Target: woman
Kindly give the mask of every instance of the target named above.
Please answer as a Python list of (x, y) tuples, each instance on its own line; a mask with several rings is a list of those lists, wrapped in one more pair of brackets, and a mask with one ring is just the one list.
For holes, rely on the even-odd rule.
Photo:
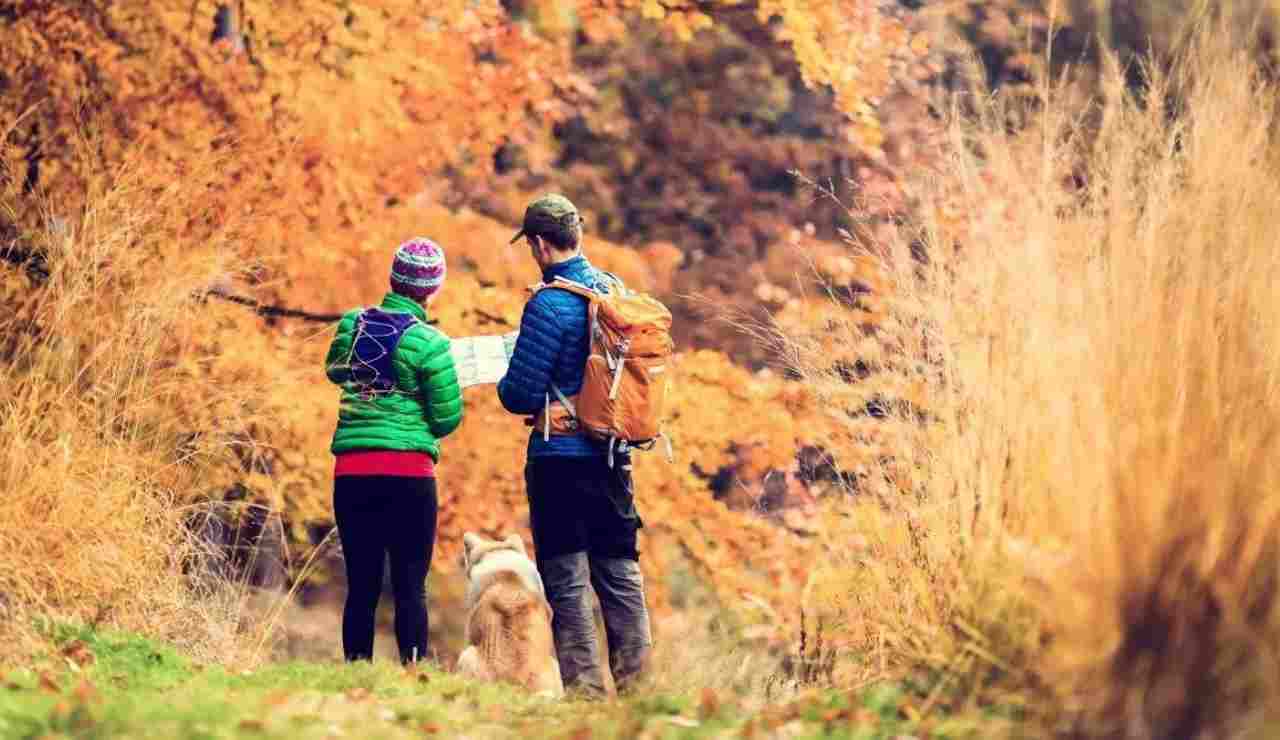
[(326, 358), (327, 376), (342, 389), (338, 421), (331, 448), (335, 456), (334, 511), (346, 565), (348, 589), (343, 618), (343, 647), (346, 660), (372, 660), (375, 614), (381, 591), (385, 555), (389, 555), (395, 604), (395, 630), (402, 663), (416, 661), (425, 657), (428, 631), (425, 584), (434, 546), (437, 511), (435, 467), (440, 457), (440, 440), (458, 427), (463, 415), (461, 394), (447, 336), (427, 324), (427, 311), (446, 278), (444, 250), (429, 240), (417, 237), (398, 247), (390, 275), (390, 289), (378, 307), (352, 310), (343, 316)]

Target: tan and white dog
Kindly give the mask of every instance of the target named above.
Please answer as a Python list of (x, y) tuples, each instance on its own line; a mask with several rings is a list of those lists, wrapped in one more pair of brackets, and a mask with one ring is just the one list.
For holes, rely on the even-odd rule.
[(467, 580), (466, 607), (467, 611), (466, 640), (467, 646), (457, 659), (457, 673), (480, 679), (512, 682), (542, 695), (561, 697), (564, 691), (551, 630), (552, 612), (535, 565), (527, 555), (521, 537), (516, 533), (496, 542), (467, 531), (464, 535), (463, 569)]

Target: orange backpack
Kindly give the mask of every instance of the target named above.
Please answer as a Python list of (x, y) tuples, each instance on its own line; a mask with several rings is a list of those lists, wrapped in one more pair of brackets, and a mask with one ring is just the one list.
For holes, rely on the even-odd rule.
[(612, 468), (615, 451), (622, 454), (634, 449), (650, 450), (660, 438), (666, 443), (667, 457), (672, 458), (671, 442), (662, 431), (661, 424), (666, 402), (669, 364), (675, 346), (671, 336), (672, 315), (663, 304), (647, 294), (627, 289), (616, 277), (610, 293), (600, 292), (560, 277), (551, 282), (532, 286), (531, 293), (546, 289), (562, 289), (588, 300), (588, 326), (590, 345), (581, 391), (570, 399), (553, 385), (544, 407), (533, 423), (542, 429), (546, 440), (553, 434), (576, 434), (582, 432), (595, 439), (608, 443), (609, 464)]

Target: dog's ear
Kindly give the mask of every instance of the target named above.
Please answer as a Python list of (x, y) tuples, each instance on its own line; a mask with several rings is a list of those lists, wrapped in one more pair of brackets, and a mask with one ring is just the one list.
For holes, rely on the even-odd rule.
[(517, 549), (522, 554), (527, 554), (522, 539), (518, 533), (511, 533), (504, 541), (505, 543), (510, 545), (515, 549)]
[(472, 551), (481, 543), (479, 536), (469, 531), (464, 533), (463, 540), (464, 547), (461, 556), (461, 565), (465, 573), (470, 571)]

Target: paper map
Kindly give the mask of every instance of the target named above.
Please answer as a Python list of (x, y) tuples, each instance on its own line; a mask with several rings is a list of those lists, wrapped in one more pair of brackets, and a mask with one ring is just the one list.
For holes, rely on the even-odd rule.
[(505, 375), (510, 358), (513, 352), (518, 331), (502, 335), (482, 335), (451, 339), (452, 353), (460, 386), (464, 388), (475, 385), (488, 384), (495, 384)]

